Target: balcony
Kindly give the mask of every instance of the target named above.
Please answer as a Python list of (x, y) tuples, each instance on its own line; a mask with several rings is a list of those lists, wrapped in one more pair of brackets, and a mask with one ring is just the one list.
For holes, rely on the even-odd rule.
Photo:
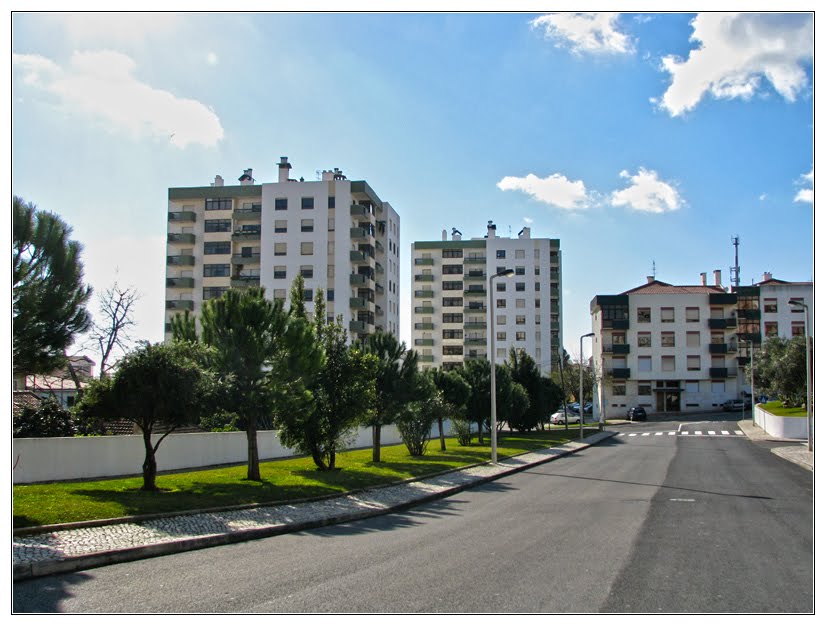
[(762, 317), (761, 316), (759, 309), (738, 309), (736, 313), (738, 319), (753, 320), (751, 321), (758, 320)]
[(385, 291), (385, 289), (383, 285), (377, 283), (375, 286), (375, 290), (376, 294), (383, 295)]
[(470, 271), (464, 274), (465, 280), (485, 280), (486, 276), (484, 271), (478, 270), (480, 271)]
[(380, 252), (384, 252), (384, 247), (380, 240), (376, 240), (375, 242), (375, 246), (376, 250)]
[(736, 376), (736, 368), (718, 367), (710, 367), (709, 370), (709, 376), (712, 378), (725, 378), (732, 377)]
[(434, 362), (434, 356), (432, 355), (418, 355), (418, 361), (426, 363), (430, 363)]
[(471, 313), (484, 313), (487, 311), (487, 307), (485, 305), (477, 303), (472, 303), (464, 306), (464, 312)]
[(550, 297), (555, 298), (559, 298), (560, 292), (558, 288), (550, 288)]
[(351, 332), (362, 333), (362, 334), (367, 332), (367, 322), (359, 320), (351, 320), (349, 323), (349, 329)]
[(488, 326), (486, 322), (464, 322), (463, 328), (468, 330), (475, 329), (484, 329)]
[(350, 206), (350, 216), (366, 217), (371, 216), (371, 213), (369, 207), (359, 204), (354, 204)]
[(485, 360), (487, 357), (486, 353), (471, 352), (467, 352), (464, 356), (466, 360)]
[(166, 300), (166, 310), (172, 310), (181, 311), (185, 310), (192, 311), (194, 310), (194, 301), (188, 300), (178, 299), (180, 300)]
[(260, 241), (261, 237), (260, 227), (259, 229), (238, 230), (233, 233), (231, 237), (232, 241)]
[(359, 274), (350, 274), (349, 279), (349, 285), (367, 285), (370, 279), (367, 275)]
[(432, 258), (417, 258), (415, 259), (414, 260), (414, 265), (419, 266), (427, 265), (430, 266), (434, 265), (434, 259)]
[(728, 318), (708, 318), (708, 325), (709, 329), (716, 330), (731, 328), (735, 328), (737, 324), (736, 318), (732, 317)]
[(614, 344), (612, 345), (603, 345), (603, 352), (607, 353), (618, 354), (630, 354), (630, 344)]
[(415, 339), (414, 341), (414, 345), (417, 346), (433, 346), (434, 344), (434, 340), (432, 339)]
[(487, 345), (487, 338), (464, 338), (464, 345)]
[(368, 240), (369, 234), (367, 230), (363, 228), (357, 227), (350, 227), (350, 235), (351, 239), (360, 240)]
[[(629, 330), (629, 320), (625, 319), (603, 319), (603, 329), (625, 330)], [(558, 313), (558, 307), (556, 310), (552, 306), (551, 311), (553, 314), (554, 312)]]
[(380, 306), (376, 305), (375, 310), (375, 315), (378, 317), (383, 317), (384, 315), (384, 309)]
[(231, 287), (238, 288), (242, 288), (256, 286), (260, 286), (260, 275), (242, 275), (231, 278), (230, 283)]
[(248, 255), (233, 255), (231, 258), (231, 263), (239, 265), (256, 264), (260, 264), (261, 258), (261, 254), (250, 254)]
[(415, 290), (413, 295), (417, 298), (430, 298), (434, 297), (434, 292), (431, 290)]
[(415, 323), (414, 325), (414, 329), (417, 330), (431, 330), (435, 329), (435, 325), (432, 323)]
[(369, 309), (369, 302), (367, 298), (361, 297), (351, 297), (349, 300), (349, 304), (350, 308), (359, 309)]
[(194, 278), (190, 277), (171, 277), (166, 279), (166, 288), (194, 288)]
[(614, 379), (625, 379), (630, 378), (630, 368), (615, 368), (617, 367), (611, 369), (611, 374)]
[(195, 244), (195, 233), (168, 233), (167, 240), (168, 243)]
[(174, 211), (168, 213), (168, 221), (173, 222), (196, 222), (196, 213), (192, 211)]
[(430, 306), (416, 306), (418, 307), (414, 307), (414, 313), (419, 314), (430, 314), (434, 313), (434, 307)]
[(375, 268), (377, 273), (381, 274), (385, 274), (385, 269), (383, 265), (377, 262)]
[(253, 205), (252, 207), (240, 208), (234, 210), (232, 214), (233, 219), (238, 220), (254, 220), (259, 219), (262, 213), (261, 205)]
[(167, 265), (178, 266), (194, 266), (195, 262), (195, 257), (191, 255), (174, 255), (170, 256), (167, 256)]
[(465, 264), (486, 264), (486, 257), (482, 256), (474, 257), (473, 255), (469, 257), (465, 257), (463, 260)]
[(730, 353), (736, 351), (736, 346), (730, 346), (724, 343), (708, 343), (709, 354), (725, 354)]
[(435, 280), (435, 276), (431, 274), (416, 274), (413, 279), (417, 282), (431, 282)]
[(737, 335), (738, 339), (745, 342), (751, 342), (757, 344), (761, 343), (761, 334), (758, 332), (738, 332)]
[(466, 296), (470, 296), (477, 297), (475, 296), (485, 297), (487, 293), (485, 289), (467, 289), (463, 292)]

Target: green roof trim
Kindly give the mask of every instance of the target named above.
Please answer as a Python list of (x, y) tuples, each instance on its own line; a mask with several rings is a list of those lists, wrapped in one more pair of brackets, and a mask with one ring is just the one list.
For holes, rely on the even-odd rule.
[(365, 194), (377, 206), (381, 207), (383, 203), (376, 193), (372, 189), (366, 181), (351, 181), (351, 194)]
[(168, 188), (168, 200), (174, 200), (201, 199), (212, 198), (253, 197), (258, 198), (262, 197), (262, 185), (236, 185), (230, 186), (214, 187), (216, 186), (198, 187)]
[(485, 248), (486, 240), (451, 240), (447, 241), (426, 241), (414, 242), (414, 249), (452, 249), (475, 248)]

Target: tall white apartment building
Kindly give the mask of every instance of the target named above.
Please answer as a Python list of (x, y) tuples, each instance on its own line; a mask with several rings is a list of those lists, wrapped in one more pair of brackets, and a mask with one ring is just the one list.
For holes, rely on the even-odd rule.
[(278, 164), (278, 182), (255, 184), (251, 170), (245, 170), (237, 185), (227, 186), (219, 175), (210, 186), (168, 189), (168, 216), (165, 330), (169, 338), (171, 318), (185, 309), (199, 315), (203, 301), (221, 296), (227, 289), (263, 285), (268, 297), (282, 299), (289, 306), (289, 290), (295, 275), (302, 274), (305, 284), (304, 299), (312, 312), (312, 300), (317, 287), (326, 293), (328, 318), (341, 317), (353, 340), (382, 329), (399, 336), (399, 261), (400, 217), (390, 204), (381, 200), (366, 181), (349, 181), (339, 169), (321, 171), (321, 180), (310, 181), (290, 179), (291, 163), (283, 156)]
[[(420, 367), (424, 369), (434, 367), (453, 368), (470, 359), (495, 359), (497, 363), (505, 363), (510, 347), (522, 350), (534, 359), (544, 374), (558, 368), (562, 342), (561, 267), (559, 239), (531, 238), (530, 228), (523, 228), (515, 239), (496, 236), (496, 226), (489, 221), (486, 237), (467, 240), (455, 228), (449, 240), (445, 230), (440, 241), (420, 241), (412, 243), (412, 288), (411, 311), (413, 347), (419, 352)], [(514, 269), (514, 276), (495, 279), (491, 294), (489, 277), (505, 269)], [(493, 307), (493, 328), (490, 327), (489, 305)], [(495, 338), (495, 355), (491, 354), (491, 338)]]

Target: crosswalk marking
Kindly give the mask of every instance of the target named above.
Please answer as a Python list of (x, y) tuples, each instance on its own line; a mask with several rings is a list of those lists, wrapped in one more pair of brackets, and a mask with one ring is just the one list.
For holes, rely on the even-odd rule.
[(655, 436), (659, 436), (663, 435), (663, 432), (657, 432), (656, 431)]
[(739, 430), (736, 430), (735, 433), (737, 435), (743, 435), (743, 432)]
[(729, 431), (725, 430), (723, 430), (722, 429), (721, 434), (725, 435), (729, 435)]
[(642, 433), (642, 436), (648, 436), (651, 434), (648, 432), (644, 432), (646, 433)]
[[(702, 431), (695, 431), (671, 431), (643, 432), (617, 433), (620, 437), (624, 436), (633, 437), (639, 436), (646, 437), (651, 435), (660, 436), (667, 434), (669, 436), (674, 436), (678, 435), (687, 436), (710, 436), (714, 437), (727, 436), (732, 436), (731, 432), (727, 430), (720, 430), (719, 432), (714, 430)], [(735, 430), (733, 433), (734, 436), (744, 436), (743, 432), (739, 430)]]
[(702, 431), (695, 431), (695, 433), (693, 434), (697, 435), (701, 435), (702, 433)]
[(672, 436), (676, 434), (676, 431), (670, 431), (669, 430), (668, 435)]
[(716, 435), (716, 432), (712, 430), (710, 430), (708, 431), (709, 435)]

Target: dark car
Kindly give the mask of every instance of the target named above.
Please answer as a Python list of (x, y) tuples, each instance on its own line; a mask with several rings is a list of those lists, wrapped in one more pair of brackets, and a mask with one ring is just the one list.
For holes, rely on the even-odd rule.
[(634, 421), (642, 421), (647, 419), (646, 411), (643, 407), (637, 406), (632, 406), (627, 412), (627, 416), (629, 420)]
[(745, 404), (743, 400), (732, 399), (725, 401), (722, 405), (723, 411), (740, 411), (745, 408)]

